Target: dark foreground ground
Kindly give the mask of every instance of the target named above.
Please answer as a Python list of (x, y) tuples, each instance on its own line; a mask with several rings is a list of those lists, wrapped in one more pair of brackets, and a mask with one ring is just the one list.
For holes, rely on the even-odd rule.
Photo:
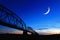
[(6, 40), (60, 40), (60, 35), (59, 34), (57, 35), (21, 35), (17, 34), (19, 35), (15, 34), (0, 34), (0, 40), (3, 40), (1, 39)]

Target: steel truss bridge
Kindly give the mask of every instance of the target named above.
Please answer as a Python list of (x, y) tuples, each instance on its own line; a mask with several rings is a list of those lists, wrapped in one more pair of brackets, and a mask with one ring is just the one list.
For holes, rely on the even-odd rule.
[(13, 12), (4, 6), (2, 5), (0, 5), (0, 25), (6, 26), (12, 28), (19, 29), (17, 30), (22, 30), (23, 32), (23, 34), (27, 34), (27, 32), (31, 32), (33, 34), (38, 34), (32, 29), (29, 30), (28, 28), (22, 19), (19, 17)]

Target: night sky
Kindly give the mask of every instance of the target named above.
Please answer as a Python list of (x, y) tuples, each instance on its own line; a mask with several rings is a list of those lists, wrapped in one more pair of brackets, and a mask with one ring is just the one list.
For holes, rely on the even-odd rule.
[[(31, 26), (34, 30), (43, 29), (48, 28), (46, 29), (53, 28), (60, 28), (60, 0), (0, 0), (0, 4), (4, 5), (5, 6), (11, 10), (15, 13), (25, 22), (27, 26)], [(46, 11), (47, 13), (48, 7), (50, 8), (50, 12), (48, 14), (44, 14)], [(0, 29), (3, 28), (2, 26)], [(7, 29), (8, 29), (8, 28), (7, 27)], [(13, 30), (12, 29), (12, 31), (13, 31)]]

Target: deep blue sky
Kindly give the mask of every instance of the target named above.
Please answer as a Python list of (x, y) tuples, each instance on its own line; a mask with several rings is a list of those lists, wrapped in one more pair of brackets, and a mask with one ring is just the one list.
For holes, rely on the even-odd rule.
[[(27, 26), (31, 26), (32, 28), (36, 30), (36, 29), (45, 28), (60, 28), (60, 0), (0, 0), (0, 4), (1, 4), (5, 6), (14, 12), (21, 18), (22, 18), (22, 19), (26, 24)], [(50, 11), (49, 14), (45, 15), (44, 12), (45, 12), (49, 9), (47, 8), (50, 7)]]

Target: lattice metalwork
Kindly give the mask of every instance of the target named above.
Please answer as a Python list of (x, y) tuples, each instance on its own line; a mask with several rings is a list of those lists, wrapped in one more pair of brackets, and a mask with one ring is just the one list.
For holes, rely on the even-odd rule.
[(0, 24), (6, 23), (3, 25), (8, 24), (13, 25), (19, 28), (26, 29), (26, 25), (21, 18), (20, 18), (13, 12), (5, 7), (1, 5), (0, 6)]
[(23, 31), (25, 35), (28, 31), (29, 32), (37, 34), (35, 31), (30, 28), (28, 30), (28, 26), (27, 28), (26, 25), (22, 19), (20, 18), (13, 12), (2, 5), (0, 5), (0, 25), (6, 26), (17, 29), (22, 30), (23, 30)]

